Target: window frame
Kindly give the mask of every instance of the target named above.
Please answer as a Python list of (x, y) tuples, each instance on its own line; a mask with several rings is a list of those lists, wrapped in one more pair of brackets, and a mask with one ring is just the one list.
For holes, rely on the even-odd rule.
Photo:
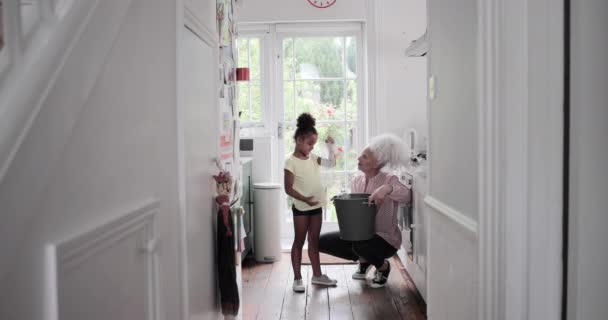
[[(268, 116), (272, 114), (272, 111), (270, 95), (271, 89), (270, 85), (271, 69), (271, 65), (269, 57), (271, 56), (271, 51), (270, 31), (268, 25), (239, 25), (237, 40), (239, 37), (258, 38), (259, 40), (260, 52), (260, 64), (259, 68), (260, 72), (260, 80), (261, 116), (261, 121), (239, 121), (240, 129), (255, 128), (269, 128), (271, 121)], [(238, 65), (238, 47), (237, 49), (237, 67)]]

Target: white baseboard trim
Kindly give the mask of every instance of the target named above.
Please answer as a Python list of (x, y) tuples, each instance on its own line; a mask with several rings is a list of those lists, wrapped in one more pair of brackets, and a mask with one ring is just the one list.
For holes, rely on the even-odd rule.
[(431, 196), (426, 196), (424, 199), (425, 204), (432, 208), (435, 212), (439, 213), (448, 218), (453, 222), (465, 229), (476, 235), (477, 235), (478, 231), (478, 223), (464, 214)]

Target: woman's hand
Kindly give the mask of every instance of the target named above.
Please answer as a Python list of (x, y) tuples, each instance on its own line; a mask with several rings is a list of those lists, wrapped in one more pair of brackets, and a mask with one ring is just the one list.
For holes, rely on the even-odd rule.
[(382, 206), (383, 202), (384, 202), (386, 197), (393, 191), (393, 187), (387, 184), (385, 184), (374, 191), (369, 198), (369, 203), (373, 203), (377, 205), (378, 207)]
[(305, 197), (303, 201), (308, 204), (308, 205), (312, 207), (313, 206), (317, 205), (319, 203), (318, 201), (314, 201), (314, 196), (308, 196), (310, 197)]

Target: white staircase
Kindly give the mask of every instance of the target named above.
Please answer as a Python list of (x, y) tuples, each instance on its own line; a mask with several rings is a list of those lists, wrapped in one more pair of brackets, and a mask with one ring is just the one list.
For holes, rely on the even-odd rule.
[[(94, 19), (94, 12), (101, 2), (97, 0), (83, 0), (79, 1), (67, 0), (44, 1), (40, 0), (2, 0), (2, 20), (3, 46), (0, 50), (0, 182), (4, 178), (20, 147), (27, 135), (51, 89), (62, 81), (62, 71), (70, 66), (65, 64), (68, 58), (76, 49), (83, 32)], [(87, 61), (82, 61), (79, 66), (82, 76), (77, 87), (73, 87), (75, 95), (84, 95), (101, 68), (104, 55), (112, 42), (113, 37), (131, 1), (108, 1), (102, 6), (107, 8), (105, 26), (100, 26), (99, 37), (92, 48), (99, 52), (93, 52)]]
[(35, 218), (37, 202), (45, 191), (56, 167), (62, 160), (63, 150), (70, 137), (80, 111), (85, 104), (103, 68), (105, 61), (130, 6), (132, 0), (56, 0), (52, 1), (34, 0), (1, 0), (3, 45), (0, 49), (0, 221), (0, 284), (4, 280), (18, 254), (21, 243), (15, 239), (23, 239), (29, 231), (28, 224)]

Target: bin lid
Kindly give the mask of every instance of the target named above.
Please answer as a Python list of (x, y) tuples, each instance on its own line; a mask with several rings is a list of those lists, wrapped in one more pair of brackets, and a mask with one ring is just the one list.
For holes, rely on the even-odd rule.
[(282, 187), (282, 185), (278, 183), (270, 182), (261, 182), (259, 183), (254, 183), (253, 186), (256, 189), (278, 189)]

